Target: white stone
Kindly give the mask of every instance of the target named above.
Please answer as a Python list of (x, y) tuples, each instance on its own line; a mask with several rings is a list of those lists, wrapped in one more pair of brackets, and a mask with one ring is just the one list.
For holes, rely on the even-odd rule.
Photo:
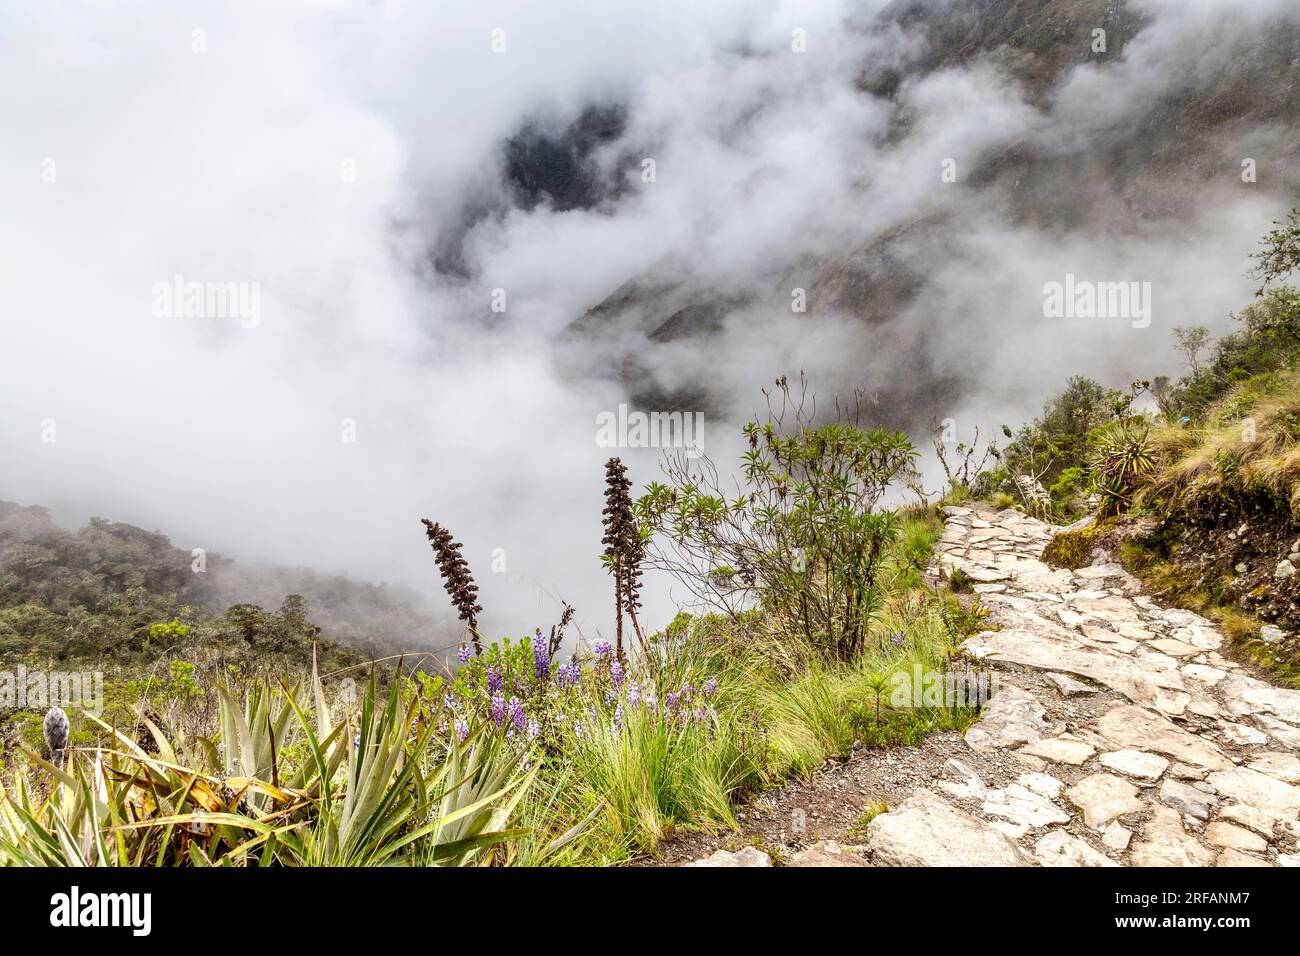
[(1038, 840), (1034, 848), (1035, 856), (1042, 866), (1063, 867), (1113, 867), (1119, 865), (1072, 834), (1060, 829), (1051, 831)]
[(980, 720), (967, 730), (965, 740), (970, 747), (979, 752), (988, 752), (996, 749), (1039, 740), (1046, 731), (1045, 711), (1041, 704), (1032, 695), (1017, 687), (1008, 685), (1001, 688), (986, 707)]
[(1214, 863), (1215, 867), (1272, 867), (1268, 862), (1235, 849), (1223, 849)]
[(684, 864), (689, 867), (772, 867), (770, 856), (753, 846), (748, 846), (735, 853), (722, 849), (717, 851), (708, 857)]
[(1113, 850), (1120, 852), (1126, 851), (1132, 836), (1132, 832), (1117, 821), (1112, 821), (1104, 830), (1102, 834), (1102, 841), (1104, 845)]
[(1021, 773), (1018, 779), (1020, 785), (1048, 799), (1056, 799), (1064, 785), (1062, 781), (1049, 774), (1039, 772)]
[(1099, 762), (1108, 768), (1140, 780), (1151, 781), (1157, 780), (1169, 766), (1169, 761), (1163, 757), (1137, 750), (1126, 749), (1100, 754)]
[(1004, 834), (987, 822), (957, 809), (928, 790), (920, 790), (895, 809), (877, 816), (868, 825), (869, 845), (876, 865), (896, 866), (1023, 866), (1029, 865), (1022, 851)]
[(1012, 785), (1004, 789), (989, 791), (981, 809), (985, 815), (1003, 818), (1026, 828), (1039, 828), (1054, 823), (1066, 823), (1070, 820), (1069, 814), (1038, 793), (1019, 785)]
[(1267, 839), (1272, 839), (1276, 821), (1274, 817), (1265, 812), (1243, 804), (1232, 804), (1222, 809), (1219, 815), (1221, 819), (1238, 823), (1259, 833)]
[(1191, 663), (1184, 665), (1181, 669), (1182, 673), (1213, 687), (1227, 676), (1227, 672), (1217, 668), (1199, 664)]
[(1055, 738), (1047, 738), (1025, 746), (1019, 752), (1039, 757), (1051, 762), (1080, 766), (1094, 755), (1095, 749), (1085, 742), (1073, 737), (1063, 735)]
[(1100, 831), (1113, 820), (1123, 815), (1143, 810), (1146, 805), (1137, 798), (1138, 789), (1118, 777), (1103, 773), (1096, 773), (1082, 780), (1065, 791), (1065, 796), (1083, 811), (1085, 823), (1090, 827)]
[(1291, 753), (1275, 752), (1270, 751), (1254, 755), (1248, 765), (1249, 769), (1262, 773), (1288, 784), (1300, 784), (1300, 758)]
[(1279, 819), (1294, 819), (1300, 811), (1300, 789), (1258, 771), (1246, 768), (1235, 768), (1212, 773), (1207, 778), (1218, 792), (1239, 802), (1263, 811)]

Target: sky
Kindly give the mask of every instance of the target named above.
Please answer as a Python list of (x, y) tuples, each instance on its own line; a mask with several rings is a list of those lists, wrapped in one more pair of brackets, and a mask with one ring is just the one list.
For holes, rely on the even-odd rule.
[[(526, 2), (15, 3), (0, 11), (0, 498), (48, 506), (72, 524), (95, 514), (165, 531), (177, 546), (409, 585), (437, 600), (438, 580), (418, 519), (426, 516), (453, 529), (480, 583), (486, 633), (524, 633), (550, 623), (569, 600), (587, 637), (610, 630), (613, 604), (599, 562), (604, 461), (612, 453), (595, 442), (596, 416), (657, 390), (707, 393), (706, 451), (721, 462), (735, 460), (737, 426), (761, 406), (760, 386), (803, 369), (826, 392), (859, 387), (899, 398), (881, 416), (909, 426), (951, 416), (961, 430), (1024, 422), (1075, 371), (1117, 384), (1176, 369), (1170, 329), (1200, 321), (1220, 333), (1251, 294), (1246, 255), (1296, 193), (1278, 165), (1295, 151), (1293, 123), (1233, 126), (1203, 149), (1185, 183), (1120, 177), (1085, 160), (1117, 142), (1140, 144), (1156, 105), (1209, 88), (1265, 38), (1298, 26), (1291, 3), (1140, 0), (1146, 24), (1124, 51), (1075, 66), (1041, 101), (991, 57), (931, 73), (914, 69), (926, 46), (918, 33), (869, 26), (883, 0), (614, 4), (577, 0)], [(616, 107), (621, 128), (589, 156), (604, 194), (588, 208), (523, 202), (505, 174), (505, 144), (526, 128), (558, 137), (590, 107)], [(1052, 320), (1042, 315), (1043, 284), (1066, 277), (1152, 283), (1152, 321)], [(845, 306), (844, 275), (888, 235), (919, 280), (886, 317), (863, 321), (872, 288)], [(1051, 160), (1033, 182), (1067, 212), (1029, 215), (1012, 182), (976, 190), (965, 178), (990, 157), (1017, 148)], [(725, 302), (716, 330), (668, 342), (647, 338), (677, 307)], [(906, 78), (892, 98), (862, 88), (863, 71), (894, 67)], [(662, 624), (675, 596), (665, 580), (647, 583), (647, 618)], [(659, 477), (654, 449), (623, 449), (637, 484)], [(637, 294), (594, 323), (574, 323), (631, 285)], [(168, 289), (200, 282), (201, 302), (170, 301)], [(792, 288), (811, 294), (808, 314), (790, 311)], [(1241, 181), (1242, 158), (1258, 161), (1258, 181)]]

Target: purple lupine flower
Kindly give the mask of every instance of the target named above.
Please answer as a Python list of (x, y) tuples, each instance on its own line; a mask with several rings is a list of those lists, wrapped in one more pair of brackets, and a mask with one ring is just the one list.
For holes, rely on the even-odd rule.
[(503, 679), (499, 670), (493, 666), (487, 669), (487, 686), (489, 694), (497, 694), (502, 691), (503, 683)]
[(455, 725), (455, 729), (460, 741), (463, 742), (469, 737), (469, 724), (465, 719), (461, 718), (456, 720)]
[(678, 708), (680, 697), (679, 693), (670, 692), (667, 696), (665, 702), (666, 707), (675, 710)]
[(617, 694), (616, 690), (611, 688), (605, 691), (604, 701), (607, 706), (614, 703), (617, 699)]
[(439, 724), (438, 731), (439, 736), (446, 736), (449, 729), (449, 725), (446, 719), (442, 719)]
[(557, 670), (558, 683), (562, 687), (576, 686), (579, 681), (581, 673), (581, 666), (576, 662), (572, 662), (560, 666)]
[(624, 678), (622, 663), (615, 659), (610, 662), (610, 675), (615, 687), (621, 686)]
[(624, 712), (622, 704), (620, 702), (616, 707), (614, 713), (614, 723), (615, 729), (621, 731), (624, 717)]
[(902, 646), (906, 640), (906, 636), (904, 632), (900, 631), (891, 636), (891, 642), (896, 646)]
[(639, 684), (633, 683), (628, 685), (627, 692), (627, 700), (630, 707), (635, 707), (640, 703), (641, 695)]
[(444, 696), (444, 706), (448, 709), (453, 711), (457, 710), (459, 706), (459, 702), (456, 697), (449, 693), (445, 693)]
[(612, 651), (612, 646), (610, 642), (606, 640), (598, 640), (593, 643), (593, 648), (596, 654), (602, 656), (608, 655)]
[(354, 748), (359, 748), (361, 737), (359, 732), (354, 736), (353, 745)]
[(540, 726), (538, 722), (535, 718), (529, 718), (526, 728), (526, 735), (530, 740), (534, 740), (540, 735)]
[(576, 719), (575, 718), (573, 727), (575, 736), (581, 742), (584, 738), (584, 731), (583, 726), (580, 720)]
[(503, 695), (499, 692), (492, 695), (490, 700), (491, 718), (499, 725), (501, 725), (506, 715), (506, 703)]
[(717, 692), (718, 686), (718, 682), (716, 677), (710, 677), (705, 685), (705, 692), (707, 696), (714, 696)]
[(695, 720), (702, 722), (708, 720), (709, 716), (709, 708), (702, 705), (695, 710)]
[(549, 678), (550, 670), (550, 661), (547, 646), (547, 639), (538, 632), (533, 638), (532, 642), (535, 665), (535, 673), (538, 680), (544, 681)]
[(471, 658), (471, 653), (467, 643), (461, 643), (458, 653), (458, 659), (460, 663), (464, 664), (469, 662)]
[(521, 731), (525, 728), (526, 719), (524, 709), (521, 701), (517, 697), (511, 696), (509, 703), (509, 713), (516, 729)]

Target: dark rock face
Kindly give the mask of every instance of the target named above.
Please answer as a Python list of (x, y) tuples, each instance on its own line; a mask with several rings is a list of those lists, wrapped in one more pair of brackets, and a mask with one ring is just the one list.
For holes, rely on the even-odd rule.
[(1187, 573), (1186, 588), (1220, 594), (1221, 601), (1282, 629), (1285, 635), (1278, 650), (1300, 660), (1300, 572), (1300, 549), (1300, 528), (1293, 523), (1290, 508), (1264, 494), (1234, 494), (1231, 499), (1206, 499), (1167, 518), (1156, 532), (1171, 560)]
[(626, 126), (626, 113), (620, 106), (593, 106), (587, 108), (573, 123), (559, 131), (545, 129), (535, 123), (528, 124), (504, 145), (504, 175), (514, 192), (516, 204), (529, 211), (543, 202), (550, 202), (556, 210), (591, 209), (619, 191), (618, 178), (602, 177), (594, 156), (597, 150), (620, 139)]

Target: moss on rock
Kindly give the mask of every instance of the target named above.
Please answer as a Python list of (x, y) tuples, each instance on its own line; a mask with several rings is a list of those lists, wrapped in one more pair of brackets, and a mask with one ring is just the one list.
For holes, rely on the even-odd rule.
[(1050, 566), (1059, 568), (1076, 569), (1091, 563), (1094, 551), (1098, 546), (1098, 542), (1111, 531), (1115, 523), (1114, 519), (1108, 519), (1100, 522), (1095, 521), (1082, 528), (1060, 532), (1054, 536), (1044, 551), (1042, 560)]

